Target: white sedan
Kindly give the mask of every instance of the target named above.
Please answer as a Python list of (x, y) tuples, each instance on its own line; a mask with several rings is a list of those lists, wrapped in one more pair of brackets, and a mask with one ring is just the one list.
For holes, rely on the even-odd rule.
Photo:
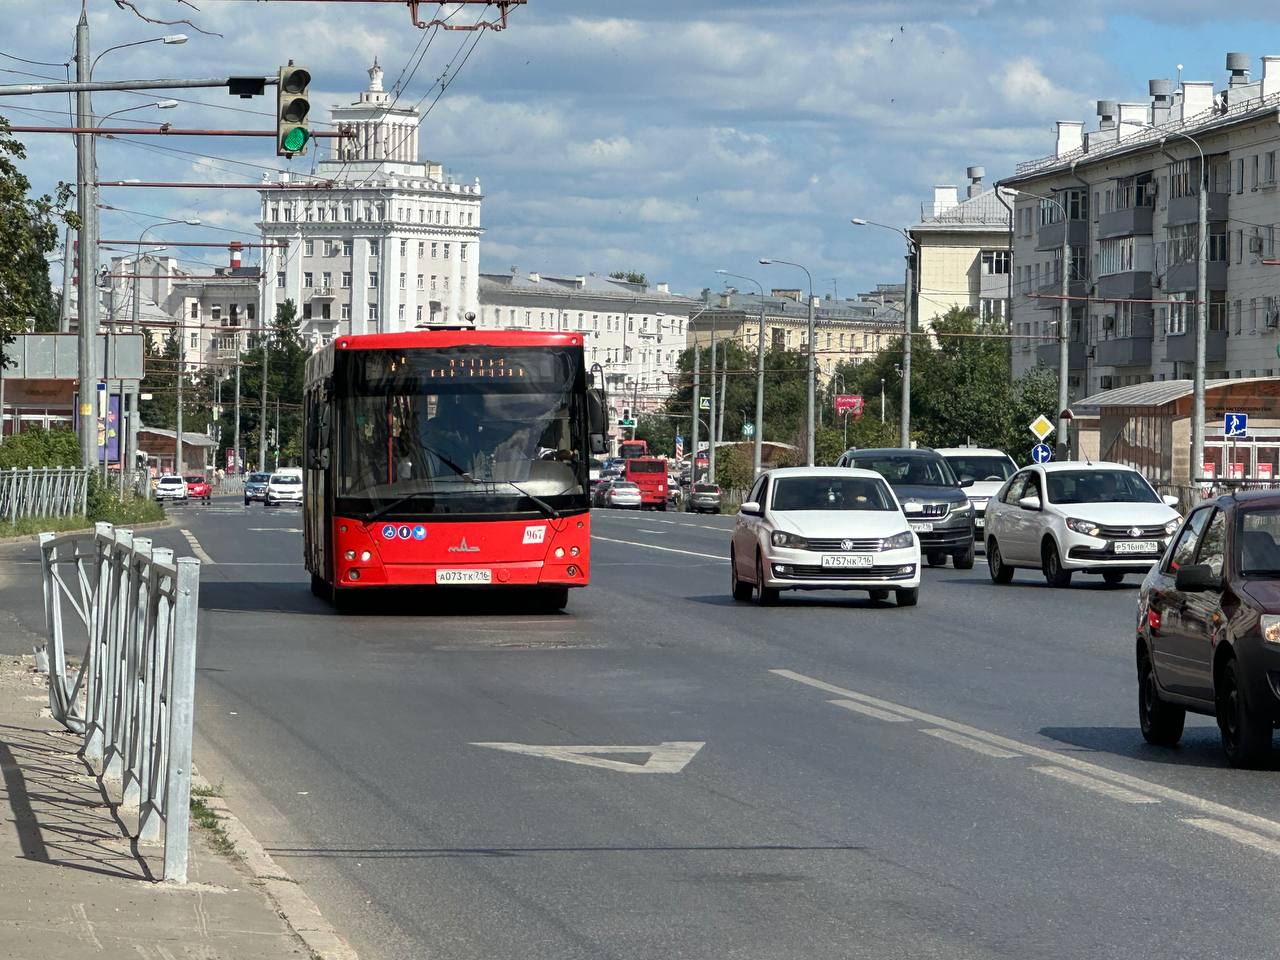
[(874, 600), (884, 600), (892, 590), (900, 607), (917, 604), (920, 579), (920, 545), (888, 483), (877, 473), (863, 468), (780, 468), (761, 474), (740, 510), (731, 543), (731, 587), (734, 600), (747, 601), (755, 594), (762, 605), (777, 603), (781, 590), (866, 590)]
[(160, 477), (155, 487), (154, 496), (157, 501), (167, 499), (184, 501), (188, 499), (188, 492), (187, 485), (183, 477), (176, 475), (165, 475)]

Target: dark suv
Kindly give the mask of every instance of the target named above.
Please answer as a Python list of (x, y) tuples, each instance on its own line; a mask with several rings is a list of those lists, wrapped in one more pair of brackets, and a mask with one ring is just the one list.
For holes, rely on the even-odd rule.
[(919, 537), (922, 553), (930, 566), (943, 566), (950, 555), (956, 569), (971, 569), (974, 565), (974, 510), (964, 490), (974, 481), (959, 481), (945, 459), (933, 450), (887, 448), (849, 450), (838, 459), (837, 466), (869, 469), (881, 474), (889, 482), (902, 506), (910, 527)]
[(1186, 711), (1216, 716), (1226, 757), (1234, 767), (1264, 766), (1271, 752), (1273, 728), (1280, 720), (1280, 495), (1272, 490), (1223, 496), (1195, 507), (1142, 585), (1139, 597), (1136, 651), (1141, 731), (1149, 743), (1171, 747), (1181, 739)]

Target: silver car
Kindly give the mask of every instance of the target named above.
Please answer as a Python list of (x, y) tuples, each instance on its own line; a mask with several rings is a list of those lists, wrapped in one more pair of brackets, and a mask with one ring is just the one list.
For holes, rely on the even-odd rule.
[(603, 505), (612, 508), (640, 509), (642, 503), (640, 487), (634, 482), (615, 480), (609, 486), (603, 495)]

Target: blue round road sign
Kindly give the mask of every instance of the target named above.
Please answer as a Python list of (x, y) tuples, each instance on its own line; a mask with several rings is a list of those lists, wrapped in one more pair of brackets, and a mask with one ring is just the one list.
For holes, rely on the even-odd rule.
[(1040, 443), (1033, 446), (1031, 453), (1032, 458), (1035, 463), (1040, 464), (1046, 463), (1052, 460), (1053, 454), (1052, 449), (1046, 444)]

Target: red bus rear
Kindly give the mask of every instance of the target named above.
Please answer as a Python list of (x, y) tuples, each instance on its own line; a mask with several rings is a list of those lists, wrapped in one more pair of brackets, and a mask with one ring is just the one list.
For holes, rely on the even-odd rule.
[(605, 409), (601, 392), (588, 389), (581, 335), (463, 329), (440, 329), (392, 334), (340, 337), (307, 360), (304, 497), (305, 560), (315, 592), (337, 602), (355, 592), (383, 586), (467, 585), (485, 589), (508, 587), (538, 588), (550, 607), (564, 607), (569, 589), (589, 583), (589, 459), (605, 449)]
[(624, 474), (626, 480), (636, 483), (641, 493), (641, 508), (653, 508), (665, 510), (667, 502), (667, 481), (668, 475), (666, 459), (661, 457), (634, 457), (625, 461)]
[(624, 440), (619, 442), (619, 458), (626, 460), (636, 457), (644, 457), (648, 456), (648, 446), (646, 440)]

